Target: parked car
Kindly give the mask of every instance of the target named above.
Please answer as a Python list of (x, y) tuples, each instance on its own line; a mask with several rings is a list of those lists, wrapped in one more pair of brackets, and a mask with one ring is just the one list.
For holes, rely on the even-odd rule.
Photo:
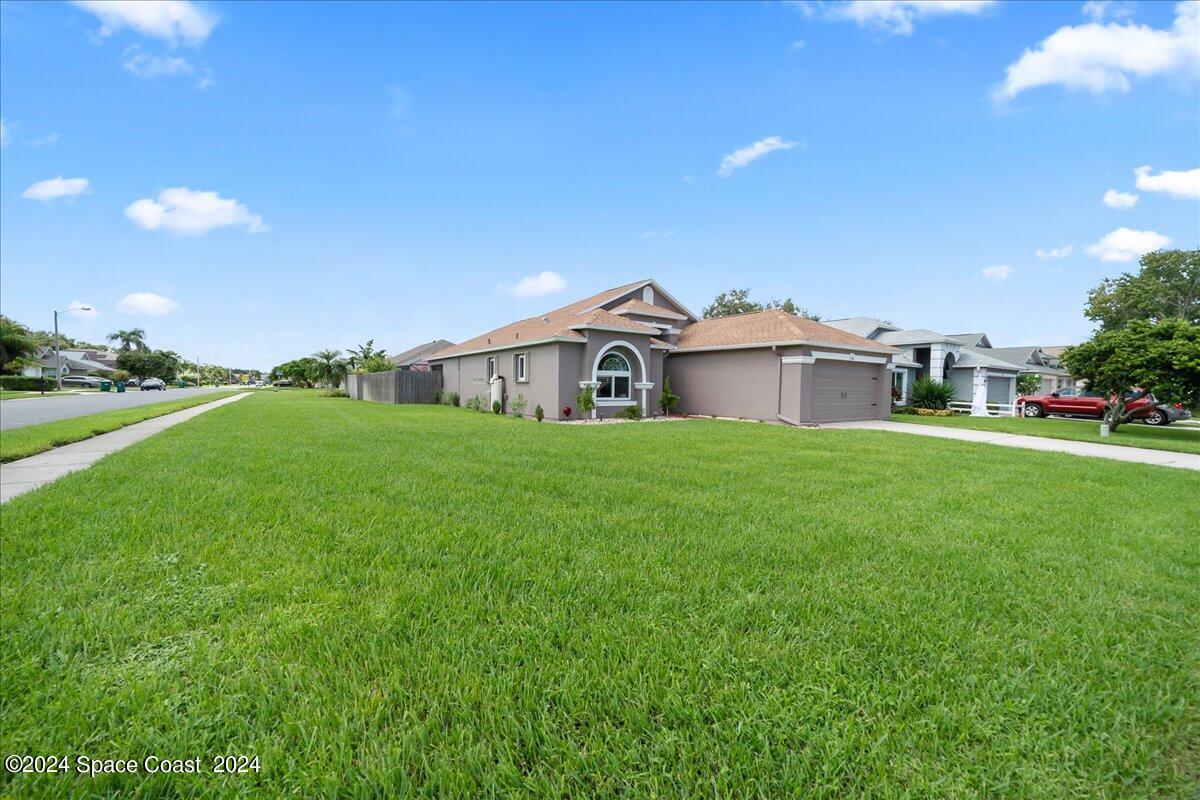
[(1144, 418), (1145, 423), (1153, 425), (1164, 425), (1183, 420), (1191, 419), (1192, 415), (1191, 411), (1183, 407), (1181, 403), (1170, 404), (1166, 403), (1161, 403), (1156, 408), (1154, 412)]
[(140, 391), (153, 390), (165, 390), (166, 386), (165, 382), (161, 379), (152, 377), (146, 379), (141, 382), (140, 387)]
[(276, 387), (288, 387), (292, 386), (292, 381), (285, 379), (273, 381), (272, 385)]
[(84, 375), (67, 376), (62, 378), (62, 384), (65, 386), (79, 386), (91, 388), (100, 388), (102, 379), (96, 376)]
[[(1044, 395), (1022, 395), (1016, 399), (1017, 412), (1026, 417), (1033, 418), (1055, 415), (1102, 419), (1109, 407), (1109, 398), (1088, 391), (1064, 390)], [(1165, 424), (1169, 423), (1168, 414), (1158, 408), (1159, 404), (1152, 394), (1136, 391), (1126, 393), (1126, 408), (1132, 419), (1141, 419), (1150, 424)]]
[(135, 387), (135, 388), (139, 386), (140, 382), (137, 378), (131, 378), (125, 382), (127, 387)]

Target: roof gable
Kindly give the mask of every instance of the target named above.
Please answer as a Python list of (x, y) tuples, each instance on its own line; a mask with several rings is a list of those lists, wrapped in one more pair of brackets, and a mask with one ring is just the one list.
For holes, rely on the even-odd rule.
[(551, 341), (584, 341), (584, 337), (577, 331), (589, 328), (618, 328), (625, 331), (658, 335), (658, 330), (604, 310), (601, 306), (654, 282), (649, 280), (642, 280), (629, 284), (609, 289), (537, 316), (519, 320), (439, 351), (432, 358), (441, 359), (479, 351), (509, 348), (532, 342)]

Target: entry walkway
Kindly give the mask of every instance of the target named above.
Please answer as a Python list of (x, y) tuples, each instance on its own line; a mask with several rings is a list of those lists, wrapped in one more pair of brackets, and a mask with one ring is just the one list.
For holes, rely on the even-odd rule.
[(0, 504), (49, 483), (71, 472), (84, 469), (103, 457), (149, 437), (165, 429), (186, 421), (216, 407), (240, 400), (250, 393), (242, 393), (136, 423), (89, 439), (55, 448), (27, 458), (0, 465)]
[(1117, 445), (1112, 445), (958, 428), (878, 420), (824, 424), (822, 428), (849, 429), (868, 429), (935, 437), (1020, 448), (1110, 459), (1114, 460), (1188, 469), (1200, 471), (1200, 455)]

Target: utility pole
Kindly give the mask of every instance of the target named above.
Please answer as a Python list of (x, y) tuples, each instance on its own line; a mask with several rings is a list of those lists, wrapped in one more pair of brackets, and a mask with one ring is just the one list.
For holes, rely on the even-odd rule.
[[(61, 392), (62, 386), (62, 368), (60, 350), (60, 339), (58, 327), (58, 310), (54, 310), (55, 353), (55, 362), (56, 382), (57, 390)], [(92, 311), (91, 307), (87, 306), (81, 306), (78, 308), (69, 310), (88, 311)]]

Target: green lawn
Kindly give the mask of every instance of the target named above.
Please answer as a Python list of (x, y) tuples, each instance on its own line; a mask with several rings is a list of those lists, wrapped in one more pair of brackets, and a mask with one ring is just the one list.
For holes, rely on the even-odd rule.
[(893, 413), (891, 419), (897, 422), (954, 427), (1051, 438), (1200, 454), (1200, 428), (1175, 425), (1155, 427), (1140, 423), (1120, 425), (1117, 432), (1107, 437), (1100, 437), (1098, 421), (1057, 418), (995, 417), (986, 418), (957, 415), (949, 417), (928, 417)]
[(387, 406), (282, 391), (262, 393), (200, 416), (5, 505), (0, 553), (0, 751), (111, 757), (256, 755), (262, 772), (244, 775), (83, 778), (0, 774), (0, 795), (41, 798), (70, 795), (376, 797), (1195, 797), (1200, 785), (1200, 501), (1194, 472), (856, 430), (806, 430), (719, 420), (568, 427), (441, 407)]
[(235, 391), (228, 391), (184, 398), (32, 425), (0, 432), (0, 462), (7, 462), (30, 456), (64, 444), (80, 441), (148, 419), (208, 402), (238, 393)]

